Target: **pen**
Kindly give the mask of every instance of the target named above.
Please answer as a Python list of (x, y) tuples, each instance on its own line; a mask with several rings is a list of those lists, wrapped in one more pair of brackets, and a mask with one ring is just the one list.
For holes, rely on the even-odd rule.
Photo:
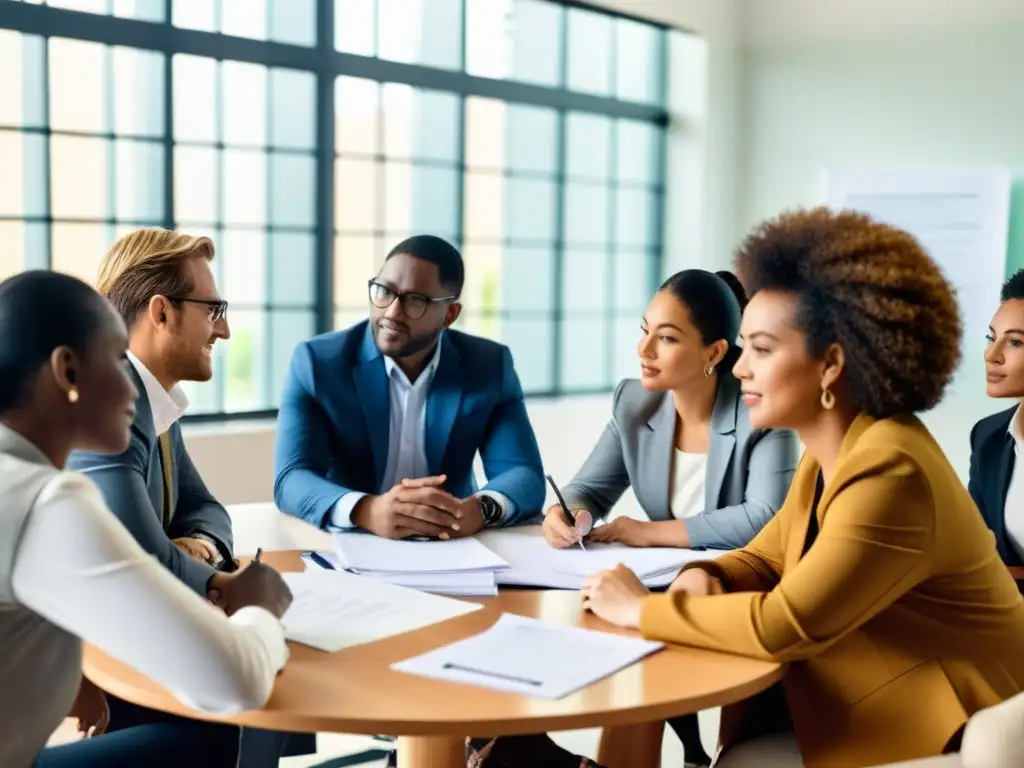
[(260, 563), (262, 552), (262, 548), (258, 548), (254, 558), (252, 562), (256, 564)]
[[(550, 474), (545, 476), (555, 494), (564, 516), (568, 524), (575, 530), (576, 520), (568, 508), (555, 482)], [(581, 535), (577, 542), (582, 550), (586, 552)]]

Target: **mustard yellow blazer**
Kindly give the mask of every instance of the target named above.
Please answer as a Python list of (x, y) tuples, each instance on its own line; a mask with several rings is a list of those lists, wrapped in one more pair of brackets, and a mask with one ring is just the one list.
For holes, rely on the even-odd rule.
[[(839, 460), (818, 504), (819, 535), (802, 558), (820, 466), (807, 455), (801, 462), (784, 505), (747, 547), (695, 566), (721, 578), (730, 594), (704, 597), (676, 593), (651, 596), (644, 602), (640, 629), (645, 636), (670, 642), (789, 663), (782, 685), (806, 768), (856, 768), (939, 754), (972, 713), (1024, 690), (1024, 600), (998, 555), (993, 536), (937, 443), (921, 422), (912, 416), (881, 420), (860, 415), (843, 440)], [(731, 713), (723, 714), (723, 745), (730, 744), (724, 727)]]

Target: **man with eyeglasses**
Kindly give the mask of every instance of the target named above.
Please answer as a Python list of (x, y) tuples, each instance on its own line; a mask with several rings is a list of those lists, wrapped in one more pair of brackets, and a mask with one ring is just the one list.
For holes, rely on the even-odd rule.
[[(227, 317), (228, 303), (219, 296), (210, 264), (215, 254), (212, 240), (156, 228), (139, 230), (117, 240), (101, 263), (97, 288), (121, 315), (130, 333), (127, 360), (138, 393), (129, 449), (119, 456), (76, 451), (69, 460), (67, 468), (85, 473), (99, 488), (107, 505), (148, 553), (152, 554), (175, 576), (230, 615), (255, 592), (265, 589), (268, 567), (258, 563), (238, 571), (234, 562), (232, 528), (227, 510), (211, 495), (188, 455), (178, 422), (189, 403), (179, 384), (184, 381), (208, 382), (213, 376), (213, 345), (231, 337)], [(241, 744), (241, 766), (277, 765), (277, 755), (285, 751), (289, 735), (244, 728)], [(167, 717), (110, 697), (110, 732)], [(312, 736), (290, 742), (295, 755), (316, 750)]]
[[(281, 510), (327, 530), (361, 529), (393, 539), (420, 536), (449, 539), (472, 535), (486, 526), (507, 526), (530, 517), (542, 508), (545, 491), (540, 455), (510, 351), (504, 345), (450, 329), (460, 315), (464, 268), (460, 252), (441, 238), (419, 234), (394, 246), (377, 276), (369, 282), (370, 318), (347, 329), (322, 335), (296, 347), (283, 391), (277, 426), (275, 464), (275, 501)], [(479, 451), (488, 483), (478, 490), (473, 461)]]

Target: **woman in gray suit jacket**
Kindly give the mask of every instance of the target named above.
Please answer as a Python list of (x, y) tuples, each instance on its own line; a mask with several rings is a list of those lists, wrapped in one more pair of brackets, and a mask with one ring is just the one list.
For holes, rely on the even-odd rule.
[[(752, 429), (737, 379), (730, 372), (740, 353), (736, 343), (746, 293), (732, 273), (686, 270), (673, 275), (660, 287), (643, 318), (639, 343), (640, 379), (624, 379), (614, 393), (612, 418), (586, 462), (562, 493), (576, 517), (575, 529), (567, 524), (558, 505), (548, 509), (543, 526), (546, 539), (554, 547), (569, 547), (585, 535), (590, 541), (619, 542), (632, 546), (727, 549), (744, 547), (779, 509), (785, 498), (797, 463), (798, 445), (795, 435), (789, 431)], [(670, 723), (684, 744), (688, 767), (706, 765), (711, 762), (700, 741), (696, 715), (671, 719)], [(592, 529), (594, 519), (604, 518), (631, 485), (649, 522), (623, 517)]]
[[(735, 344), (745, 295), (736, 278), (727, 272), (715, 274), (701, 270), (686, 270), (669, 277), (652, 300), (643, 319), (639, 346), (641, 379), (625, 379), (614, 392), (612, 418), (583, 467), (562, 492), (577, 521), (575, 530), (566, 523), (557, 505), (548, 509), (544, 522), (545, 537), (553, 547), (569, 547), (586, 534), (591, 541), (616, 541), (632, 546), (729, 549), (745, 546), (775, 513), (785, 499), (797, 461), (797, 438), (788, 430), (752, 430), (738, 381), (730, 371), (740, 351)], [(620, 518), (591, 530), (594, 519), (604, 518), (630, 486), (650, 521)]]

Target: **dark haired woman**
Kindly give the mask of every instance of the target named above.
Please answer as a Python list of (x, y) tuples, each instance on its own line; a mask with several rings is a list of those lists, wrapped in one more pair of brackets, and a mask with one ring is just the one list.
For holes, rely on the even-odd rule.
[[(86, 478), (63, 469), (73, 448), (119, 454), (127, 448), (137, 393), (126, 370), (127, 330), (110, 305), (86, 284), (56, 272), (25, 272), (0, 284), (0, 572), (0, 764), (5, 768), (106, 768), (198, 766), (227, 768), (236, 765), (239, 735), (236, 727), (176, 719), (102, 735), (108, 716), (104, 695), (82, 677), (82, 640), (87, 641), (168, 688), (195, 709), (222, 715), (263, 706), (288, 655), (279, 619), (292, 599), (279, 574), (263, 565), (250, 566), (253, 586), (230, 619), (193, 592), (147, 554), (104, 504), (98, 489)], [(59, 747), (44, 748), (51, 733), (69, 715), (78, 719), (80, 729), (95, 736)]]
[[(566, 548), (588, 533), (591, 541), (616, 541), (632, 546), (731, 549), (745, 545), (773, 515), (785, 498), (796, 463), (798, 445), (792, 432), (753, 429), (731, 369), (740, 353), (736, 343), (745, 296), (739, 282), (730, 274), (687, 269), (670, 277), (654, 296), (643, 318), (638, 348), (641, 378), (621, 381), (613, 397), (613, 416), (585, 464), (562, 492), (568, 506), (576, 512), (576, 531), (566, 523), (557, 505), (548, 510), (542, 527), (550, 545)], [(591, 530), (593, 519), (605, 517), (630, 485), (650, 522), (621, 518)]]
[(785, 705), (772, 693), (724, 714), (720, 768), (763, 765), (853, 768), (903, 761), (954, 750), (969, 715), (1024, 690), (1024, 601), (997, 553), (993, 537), (936, 441), (914, 414), (937, 405), (959, 361), (961, 328), (955, 296), (939, 269), (910, 235), (856, 213), (819, 210), (786, 214), (759, 227), (744, 243), (737, 260), (740, 277), (753, 293), (742, 322), (743, 354), (735, 366), (754, 427), (795, 429), (806, 451), (783, 507), (748, 546), (684, 569), (667, 595), (651, 595), (627, 568), (590, 576), (584, 588), (584, 605), (611, 623), (639, 628), (646, 637), (789, 664), (781, 687)]
[[(589, 458), (562, 493), (568, 506), (576, 512), (576, 530), (567, 525), (558, 506), (549, 509), (542, 524), (547, 541), (554, 547), (569, 547), (587, 533), (591, 541), (619, 542), (632, 546), (733, 549), (747, 544), (774, 514), (785, 498), (797, 460), (797, 442), (792, 432), (753, 429), (731, 369), (739, 354), (736, 343), (745, 296), (738, 280), (730, 274), (687, 269), (670, 277), (654, 296), (642, 320), (638, 349), (641, 378), (621, 381), (613, 398), (613, 416)], [(711, 762), (700, 740), (696, 714), (669, 721), (682, 741), (688, 766), (705, 766)], [(593, 519), (605, 517), (630, 485), (650, 522), (623, 517), (591, 530)], [(502, 739), (494, 747), (511, 752), (514, 741)], [(527, 737), (523, 745), (545, 744), (542, 737)]]

